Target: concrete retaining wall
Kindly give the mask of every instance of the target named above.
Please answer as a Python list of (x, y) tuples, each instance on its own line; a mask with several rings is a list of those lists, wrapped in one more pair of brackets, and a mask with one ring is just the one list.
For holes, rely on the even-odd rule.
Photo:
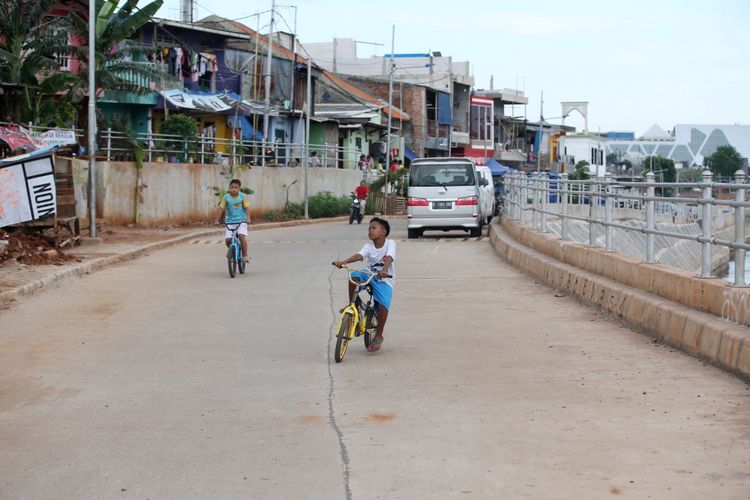
[[(145, 163), (142, 170), (140, 220), (141, 224), (176, 224), (216, 217), (218, 213), (218, 189), (227, 189), (232, 173), (221, 165), (203, 164), (183, 164)], [(232, 174), (255, 192), (250, 197), (252, 214), (256, 217), (272, 209), (282, 209), (286, 201), (286, 192), (289, 185), (289, 201), (299, 203), (304, 199), (304, 168), (255, 167), (251, 169), (240, 167)], [(135, 222), (136, 170), (134, 163), (97, 161), (97, 216), (113, 224), (129, 224)], [(315, 168), (309, 170), (309, 195), (328, 190), (337, 196), (345, 196), (352, 192), (362, 178), (362, 173), (356, 170)], [(87, 210), (88, 161), (63, 159), (57, 162), (72, 161), (77, 213), (85, 225), (88, 221)]]
[(502, 216), (502, 226), (510, 236), (520, 243), (570, 265), (598, 274), (627, 286), (631, 286), (700, 311), (706, 311), (729, 321), (750, 326), (750, 289), (733, 287), (726, 281), (719, 279), (702, 279), (689, 272), (659, 264), (646, 264), (637, 258), (614, 252), (608, 252), (579, 243), (560, 240), (553, 236), (535, 231)]
[[(702, 300), (714, 286), (719, 287), (717, 280), (704, 281), (660, 266), (648, 266), (626, 256), (606, 253), (580, 245), (555, 241), (504, 219), (502, 226), (493, 225), (490, 230), (491, 241), (498, 252), (504, 259), (540, 280), (575, 297), (583, 303), (598, 306), (602, 311), (634, 328), (657, 339), (750, 380), (750, 329), (683, 303), (690, 303), (702, 306)], [(747, 295), (737, 294), (746, 301), (738, 306), (745, 310), (739, 314), (735, 308), (731, 313), (748, 319)], [(709, 288), (699, 285), (710, 283)]]

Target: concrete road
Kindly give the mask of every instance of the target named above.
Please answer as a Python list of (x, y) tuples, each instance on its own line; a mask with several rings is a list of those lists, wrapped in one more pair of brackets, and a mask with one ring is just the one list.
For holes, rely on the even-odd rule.
[(584, 498), (725, 499), (750, 497), (750, 391), (745, 383), (621, 327), (530, 279), (499, 260), (486, 240), (441, 239), (406, 241), (404, 221), (398, 221), (393, 235), (398, 242), (398, 283), (382, 352), (372, 355), (357, 341), (341, 365), (332, 362), (332, 336), (337, 310), (345, 301), (345, 275), (328, 263), (356, 252), (366, 237), (365, 225), (329, 224), (252, 232), (252, 262), (247, 275), (229, 280), (219, 237), (200, 240), (86, 277), (24, 300), (0, 314), (0, 499), (303, 499)]

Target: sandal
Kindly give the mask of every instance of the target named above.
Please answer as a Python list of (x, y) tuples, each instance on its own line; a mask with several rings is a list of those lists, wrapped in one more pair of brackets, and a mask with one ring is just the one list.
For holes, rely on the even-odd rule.
[(384, 338), (381, 336), (375, 336), (370, 342), (368, 349), (369, 352), (375, 352), (379, 351), (383, 342)]

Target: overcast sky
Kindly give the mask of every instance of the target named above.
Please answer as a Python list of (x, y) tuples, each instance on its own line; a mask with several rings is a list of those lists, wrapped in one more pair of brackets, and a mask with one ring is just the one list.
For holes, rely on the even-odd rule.
[[(373, 2), (335, 0), (279, 0), (279, 12), (293, 27), (295, 10), (287, 6), (297, 5), (297, 30), (302, 43), (329, 41), (336, 37), (381, 43), (384, 47), (359, 44), (359, 57), (390, 52), (391, 26), (396, 25), (396, 53), (439, 51), (457, 61), (470, 61), (477, 88), (489, 88), (491, 74), (496, 88), (521, 88), (530, 99), (526, 112), (529, 119), (539, 119), (540, 93), (544, 91), (544, 116), (555, 122), (560, 114), (560, 101), (589, 101), (589, 128), (594, 131), (627, 130), (641, 134), (655, 122), (667, 130), (679, 123), (750, 124), (750, 0), (634, 0), (615, 2), (596, 0), (537, 0), (524, 2), (501, 0), (426, 1), (384, 0)], [(234, 19), (270, 9), (271, 1), (237, 0), (198, 0), (196, 19), (212, 13)], [(178, 19), (180, 0), (166, 0), (158, 16)], [(583, 120), (576, 115), (565, 122), (583, 129)], [(261, 32), (267, 31), (268, 13), (261, 15)], [(255, 29), (256, 18), (247, 18), (242, 21)], [(279, 29), (291, 31), (281, 22)], [(516, 107), (516, 116), (524, 111)]]

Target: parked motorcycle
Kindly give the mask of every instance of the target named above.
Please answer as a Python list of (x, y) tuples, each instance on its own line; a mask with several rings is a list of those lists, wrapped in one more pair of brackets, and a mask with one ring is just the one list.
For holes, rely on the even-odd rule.
[(355, 193), (351, 193), (352, 203), (350, 207), (349, 224), (353, 224), (353, 220), (357, 220), (358, 225), (359, 223), (360, 225), (364, 217), (364, 209), (362, 206), (361, 200), (357, 198)]

